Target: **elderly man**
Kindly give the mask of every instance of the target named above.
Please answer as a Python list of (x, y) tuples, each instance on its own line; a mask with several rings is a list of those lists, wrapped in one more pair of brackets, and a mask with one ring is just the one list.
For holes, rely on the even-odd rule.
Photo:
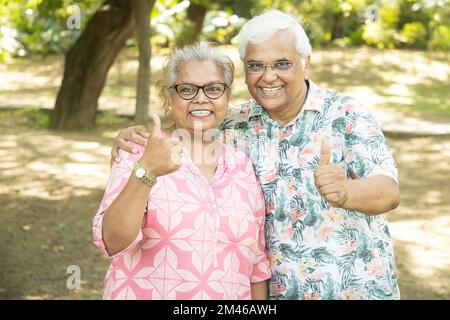
[[(369, 111), (353, 98), (320, 87), (307, 77), (311, 52), (309, 40), (300, 24), (291, 16), (276, 10), (271, 10), (248, 21), (239, 34), (239, 52), (245, 68), (245, 78), (248, 89), (254, 99), (232, 112), (222, 123), (221, 130), (225, 141), (245, 150), (252, 160), (264, 194), (266, 209), (266, 243), (271, 263), (270, 299), (399, 299), (393, 246), (384, 213), (397, 207), (399, 203), (399, 191), (396, 165), (382, 132)], [(112, 153), (114, 158), (119, 148), (131, 151), (125, 140), (140, 141), (147, 134), (136, 126), (121, 131), (115, 141)]]

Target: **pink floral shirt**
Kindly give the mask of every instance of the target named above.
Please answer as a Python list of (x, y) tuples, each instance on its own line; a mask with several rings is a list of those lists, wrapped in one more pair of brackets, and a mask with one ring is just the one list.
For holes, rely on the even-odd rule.
[(111, 257), (106, 250), (102, 235), (102, 223), (105, 212), (125, 186), (132, 172), (132, 166), (142, 156), (143, 146), (135, 145), (140, 153), (136, 155), (120, 151), (121, 162), (113, 166), (104, 196), (93, 222), (93, 241), (112, 261), (105, 278), (104, 299), (251, 299), (250, 283), (263, 281), (271, 277), (264, 241), (264, 200), (250, 160), (244, 153), (229, 146), (223, 146), (223, 152), (212, 180), (209, 184), (190, 158), (188, 151), (184, 150), (183, 163), (178, 171), (158, 178), (158, 182), (151, 190), (140, 232), (130, 246)]

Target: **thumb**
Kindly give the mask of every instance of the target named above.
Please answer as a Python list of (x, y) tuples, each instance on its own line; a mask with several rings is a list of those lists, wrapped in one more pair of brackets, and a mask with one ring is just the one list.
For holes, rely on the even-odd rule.
[(153, 124), (151, 132), (151, 138), (160, 138), (161, 136), (161, 121), (158, 115), (154, 113), (151, 113), (150, 116), (153, 122)]
[(331, 146), (328, 140), (327, 139), (323, 139), (321, 145), (321, 149), (320, 156), (319, 165), (326, 165), (330, 164), (331, 152)]

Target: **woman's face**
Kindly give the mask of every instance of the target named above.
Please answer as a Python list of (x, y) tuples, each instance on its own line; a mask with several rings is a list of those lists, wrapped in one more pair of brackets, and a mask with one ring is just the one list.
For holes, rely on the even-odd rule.
[[(179, 69), (175, 85), (178, 85), (178, 94), (175, 88), (171, 89), (171, 110), (173, 119), (177, 129), (187, 129), (192, 135), (195, 131), (198, 133), (203, 133), (209, 129), (216, 129), (223, 120), (227, 112), (228, 102), (228, 93), (224, 84), (224, 79), (220, 68), (214, 62), (208, 61), (187, 61), (182, 64)], [(195, 86), (201, 87), (206, 86), (203, 90), (199, 88), (195, 97), (191, 98), (197, 89)], [(220, 95), (222, 89), (226, 91)], [(184, 96), (184, 100), (180, 95)], [(219, 95), (220, 97), (213, 99)]]

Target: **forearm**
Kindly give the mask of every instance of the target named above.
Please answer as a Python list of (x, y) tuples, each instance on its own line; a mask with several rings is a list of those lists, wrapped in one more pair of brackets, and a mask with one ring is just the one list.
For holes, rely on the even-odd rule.
[(133, 175), (131, 175), (126, 185), (122, 191), (107, 210), (103, 219), (103, 239), (107, 250), (110, 255), (116, 254), (129, 246), (139, 233), (144, 215), (148, 196), (151, 188), (138, 179)]
[(268, 294), (268, 289), (267, 282), (265, 279), (264, 281), (253, 283), (251, 283), (251, 292), (252, 300), (267, 300)]
[(400, 194), (398, 185), (389, 177), (382, 175), (375, 175), (365, 179), (356, 179), (348, 181), (348, 198), (343, 207), (344, 209), (357, 211), (372, 215), (381, 214), (394, 209), (399, 205), (400, 199)]

